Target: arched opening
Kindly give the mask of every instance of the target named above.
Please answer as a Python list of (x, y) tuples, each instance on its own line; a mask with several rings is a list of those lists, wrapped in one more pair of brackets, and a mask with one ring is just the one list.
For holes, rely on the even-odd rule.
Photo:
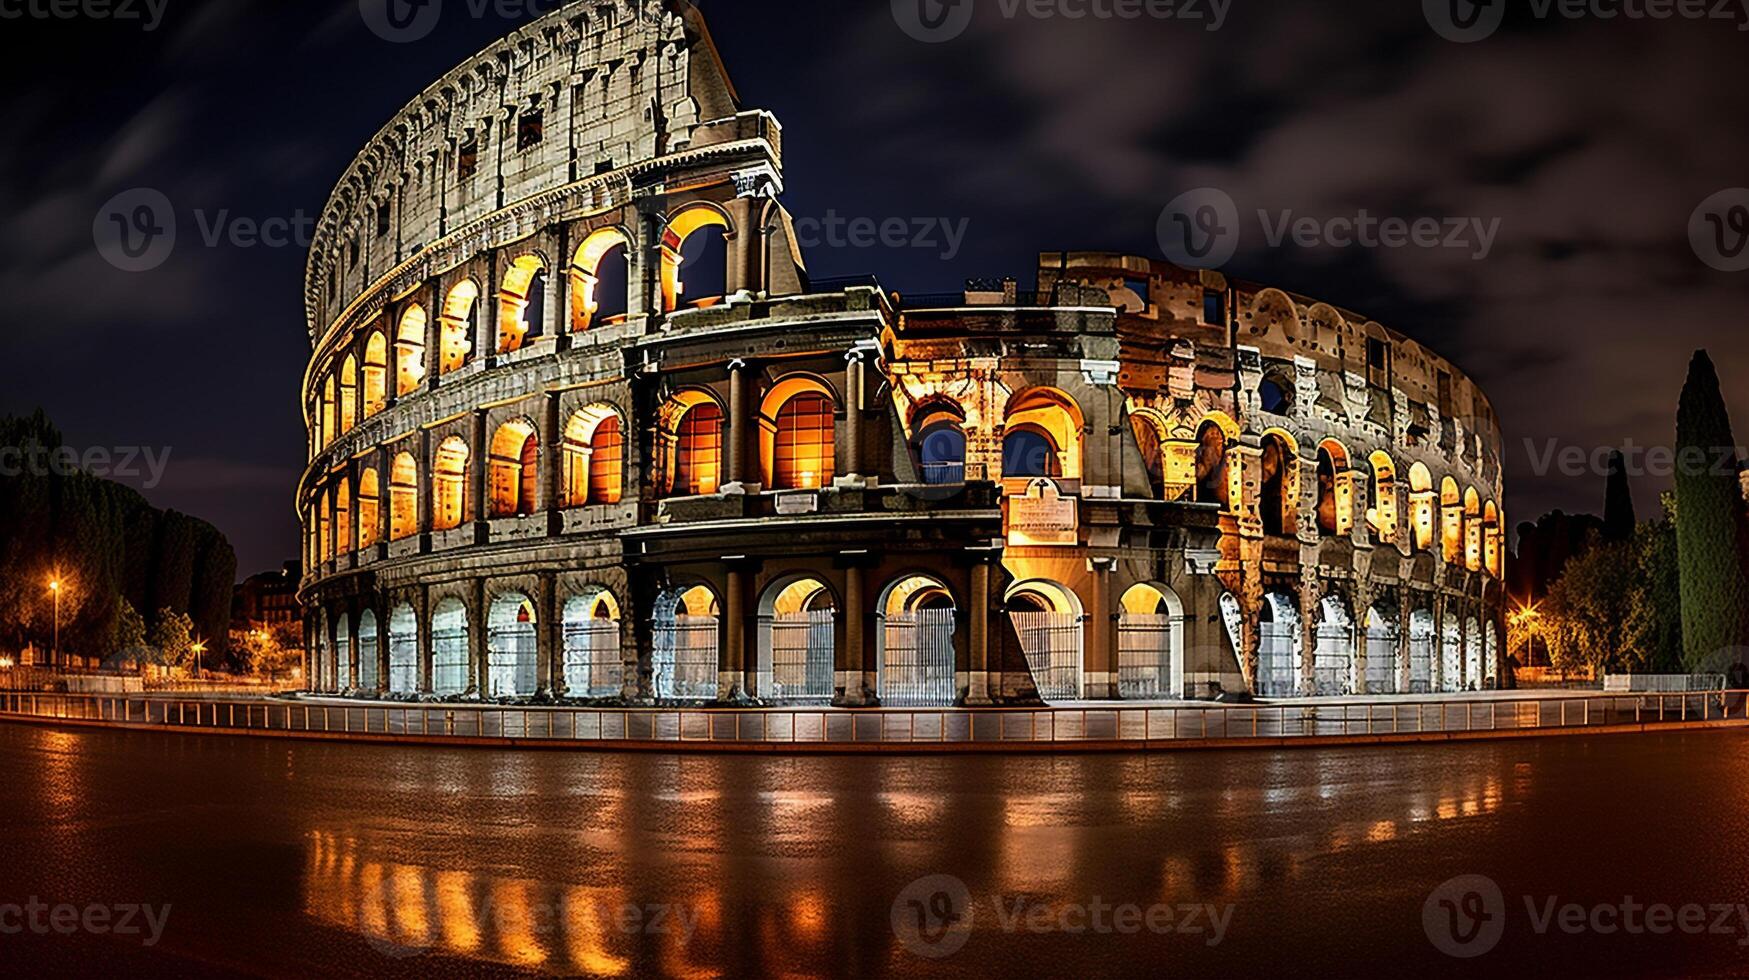
[(1313, 668), (1316, 695), (1324, 696), (1353, 694), (1355, 688), (1354, 657), (1355, 643), (1353, 622), (1344, 599), (1335, 595), (1327, 595), (1318, 604), (1319, 620), (1316, 625), (1316, 647)]
[(1261, 441), (1259, 513), (1265, 536), (1296, 536), (1298, 532), (1296, 504), (1299, 460), (1296, 449), (1278, 433), (1268, 433)]
[(1379, 603), (1368, 609), (1366, 622), (1367, 636), (1365, 677), (1367, 694), (1389, 694), (1397, 692), (1399, 633), (1395, 609), (1386, 603)]
[(621, 658), (619, 605), (611, 592), (603, 588), (592, 588), (567, 599), (563, 611), (564, 669), (565, 693), (571, 697), (604, 698), (619, 696), (623, 691), (623, 663)]
[(1230, 507), (1231, 499), (1227, 457), (1227, 437), (1223, 427), (1213, 422), (1205, 422), (1198, 428), (1195, 468), (1194, 502), (1219, 504), (1224, 511)]
[(1463, 499), (1464, 553), (1465, 566), (1469, 571), (1478, 572), (1483, 569), (1483, 529), (1481, 519), (1481, 506), (1479, 494), (1472, 486), (1466, 490)]
[(349, 431), (357, 424), (359, 417), (358, 363), (355, 356), (348, 354), (342, 365), (339, 384), (339, 432), (343, 434)]
[(967, 439), (964, 431), (965, 419), (964, 412), (957, 404), (944, 400), (936, 400), (919, 407), (913, 415), (912, 428), (922, 483), (929, 485), (957, 485), (965, 482)]
[(1396, 539), (1398, 525), (1395, 465), (1390, 456), (1382, 451), (1376, 451), (1370, 456), (1371, 478), (1369, 497), (1370, 501), (1366, 516), (1373, 543), (1390, 544)]
[(804, 700), (815, 701), (828, 700), (833, 696), (836, 643), (837, 602), (824, 582), (810, 576), (781, 580), (767, 588), (759, 606), (758, 697), (787, 701)]
[(1483, 550), (1483, 569), (1496, 578), (1503, 577), (1503, 546), (1500, 515), (1497, 505), (1491, 500), (1484, 505), (1482, 518)]
[(1351, 531), (1353, 510), (1348, 456), (1345, 449), (1332, 440), (1328, 440), (1319, 447), (1317, 462), (1317, 516), (1320, 533), (1325, 536), (1345, 536)]
[(1016, 584), (1006, 596), (1006, 608), (1041, 698), (1049, 701), (1080, 700), (1083, 690), (1083, 632), (1081, 622), (1082, 607), (1078, 596), (1059, 583), (1035, 580)]
[(622, 499), (624, 483), (624, 453), (622, 427), (619, 415), (608, 405), (595, 405), (574, 413), (567, 422), (563, 442), (563, 507), (618, 503)]
[(321, 444), (325, 447), (333, 442), (339, 433), (337, 416), (338, 410), (336, 387), (336, 379), (330, 374), (323, 382), (321, 402), (321, 427), (322, 437)]
[(351, 616), (343, 611), (333, 622), (335, 658), (337, 674), (333, 689), (340, 692), (351, 691), (354, 687), (352, 679), (356, 670), (355, 655), (351, 634)]
[(362, 374), (362, 400), (366, 417), (380, 413), (388, 406), (387, 377), (388, 360), (386, 339), (382, 331), (374, 331), (367, 342)]
[(1148, 699), (1183, 696), (1184, 690), (1184, 612), (1182, 603), (1174, 591), (1162, 585), (1140, 583), (1131, 587), (1121, 598), (1118, 622), (1118, 684), (1120, 697), (1127, 699)]
[(547, 274), (545, 265), (537, 255), (527, 254), (514, 259), (505, 270), (499, 293), (498, 352), (502, 354), (520, 351), (529, 337), (542, 335), (545, 316)]
[(466, 279), (456, 284), (446, 296), (440, 320), (439, 343), (439, 374), (449, 374), (465, 366), (473, 350), (473, 339), (477, 331), (476, 320), (480, 288), (472, 279)]
[(380, 498), (380, 477), (377, 469), (373, 465), (360, 470), (357, 504), (357, 530), (358, 546), (361, 551), (376, 546), (380, 536), (381, 521)]
[(1490, 689), (1499, 689), (1504, 687), (1504, 677), (1501, 662), (1502, 641), (1499, 624), (1490, 620), (1485, 627), (1484, 687)]
[(1302, 635), (1299, 609), (1292, 596), (1281, 592), (1272, 592), (1265, 595), (1260, 614), (1260, 636), (1258, 660), (1258, 695), (1268, 697), (1290, 697), (1299, 693)]
[(389, 666), (388, 689), (392, 695), (411, 695), (418, 691), (418, 620), (412, 605), (402, 602), (392, 610), (389, 619)]
[(1257, 390), (1261, 410), (1267, 413), (1284, 416), (1293, 415), (1293, 398), (1295, 387), (1292, 381), (1284, 375), (1272, 371), (1260, 381)]
[(390, 536), (392, 540), (402, 540), (419, 533), (418, 498), (418, 473), (416, 459), (411, 453), (403, 452), (395, 457), (391, 466), (390, 485)]
[(664, 232), (661, 247), (661, 284), (665, 313), (684, 307), (711, 306), (721, 301), (727, 291), (728, 235), (731, 230), (729, 221), (723, 213), (707, 205), (695, 205), (682, 209), (673, 216)]
[(409, 307), (402, 315), (396, 335), (396, 390), (398, 395), (404, 396), (417, 392), (426, 375), (426, 335), (429, 317), (423, 307), (416, 304)]
[(701, 392), (687, 391), (668, 401), (662, 413), (661, 436), (670, 461), (666, 492), (674, 496), (697, 496), (717, 493), (721, 483), (724, 460), (724, 416), (720, 405)]
[(582, 332), (593, 326), (622, 322), (628, 311), (629, 287), (629, 240), (619, 229), (607, 228), (596, 231), (586, 238), (574, 255), (571, 270), (571, 287), (573, 298), (572, 332)]
[(1466, 620), (1464, 626), (1465, 659), (1464, 690), (1476, 691), (1483, 689), (1485, 655), (1484, 636), (1479, 620), (1473, 617)]
[(494, 597), (488, 612), (487, 696), (496, 698), (509, 697), (526, 697), (535, 694), (538, 688), (538, 649), (535, 608), (531, 600), (521, 592), (511, 592)]
[(760, 418), (762, 459), (766, 485), (777, 490), (818, 489), (829, 484), (835, 474), (835, 405), (830, 391), (816, 379), (791, 377), (779, 382), (765, 397)]
[(1455, 692), (1463, 689), (1462, 668), (1462, 638), (1460, 629), (1455, 616), (1448, 615), (1441, 636), (1441, 651), (1438, 676), (1436, 680), (1440, 692)]
[(353, 544), (353, 532), (351, 486), (349, 478), (343, 476), (336, 485), (335, 498), (335, 519), (336, 551), (338, 555), (350, 554)]
[(1441, 536), (1444, 560), (1447, 564), (1458, 565), (1463, 559), (1464, 530), (1462, 497), (1456, 481), (1448, 476), (1442, 480), (1440, 495), (1441, 505)]
[(466, 483), (469, 455), (467, 444), (460, 437), (452, 436), (442, 442), (435, 454), (432, 470), (433, 531), (443, 531), (459, 527), (466, 518)]
[(1410, 488), (1413, 546), (1416, 551), (1430, 550), (1436, 547), (1437, 513), (1431, 476), (1426, 465), (1416, 461), (1410, 468)]
[(1410, 694), (1430, 693), (1434, 690), (1433, 681), (1434, 650), (1436, 643), (1434, 622), (1432, 611), (1425, 609), (1417, 609), (1411, 613), (1409, 621)]
[(358, 630), (357, 659), (358, 689), (367, 692), (376, 692), (379, 688), (378, 668), (379, 630), (376, 614), (373, 610), (367, 609), (360, 614)]
[(315, 611), (314, 647), (312, 654), (312, 672), (309, 682), (309, 689), (316, 692), (330, 692), (334, 690), (333, 684), (335, 669), (331, 661), (333, 650), (333, 639), (330, 622), (325, 611)]
[(1153, 411), (1144, 412), (1132, 411), (1128, 416), (1132, 433), (1142, 457), (1143, 469), (1148, 481), (1150, 498), (1163, 499), (1165, 495), (1165, 479), (1164, 448), (1168, 433), (1161, 418)]
[(505, 423), (497, 429), (490, 444), (489, 471), (491, 503), (490, 512), (493, 519), (534, 515), (538, 509), (539, 495), (539, 443), (535, 426), (526, 419), (515, 419)]
[(432, 681), (433, 693), (439, 696), (455, 696), (465, 693), (470, 687), (469, 627), (467, 610), (461, 599), (450, 597), (440, 601), (432, 613)]
[(332, 517), (331, 511), (332, 503), (330, 493), (325, 489), (319, 496), (316, 503), (318, 540), (317, 554), (320, 562), (328, 562), (333, 556)]
[(668, 592), (658, 597), (652, 617), (652, 689), (658, 699), (715, 699), (718, 694), (718, 681), (720, 633), (720, 606), (714, 593), (707, 586), (699, 585), (682, 590)]
[(956, 603), (950, 590), (941, 580), (925, 575), (913, 575), (890, 583), (877, 601), (877, 696), (887, 706), (950, 706), (956, 698), (956, 653), (953, 641), (956, 627)]
[(1078, 407), (1068, 395), (1056, 390), (1039, 388), (1021, 392), (1011, 400), (1004, 418), (1003, 478), (1029, 479), (1043, 477), (1079, 480), (1082, 475), (1082, 416)]

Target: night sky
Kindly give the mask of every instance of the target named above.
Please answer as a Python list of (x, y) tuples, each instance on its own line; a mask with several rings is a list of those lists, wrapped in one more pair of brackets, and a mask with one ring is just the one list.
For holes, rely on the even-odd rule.
[[(1221, 187), (1246, 215), (1292, 208), (1294, 215), (1499, 218), (1498, 240), (1484, 261), (1468, 250), (1271, 247), (1253, 217), (1228, 272), (1364, 312), (1452, 357), (1489, 392), (1507, 433), (1509, 519), (1516, 524), (1551, 508), (1599, 510), (1604, 479), (1533, 473), (1527, 446), (1669, 445), (1677, 395), (1692, 348), (1710, 347), (1741, 427), (1749, 424), (1749, 273), (1714, 272), (1689, 246), (1690, 215), (1713, 193), (1749, 184), (1749, 37), (1734, 21), (1542, 20), (1516, 1), (1500, 33), (1476, 44), (1452, 44), (1431, 30), (1418, 1), (1234, 0), (1218, 32), (1204, 21), (1004, 18), (1004, 0), (979, 0), (974, 23), (954, 41), (924, 45), (900, 30), (888, 0), (704, 0), (703, 7), (745, 106), (771, 109), (785, 125), (787, 204), (795, 215), (966, 221), (964, 246), (949, 258), (943, 240), (897, 249), (819, 246), (806, 256), (815, 277), (875, 272), (890, 290), (949, 291), (967, 277), (1014, 276), (1029, 284), (1041, 250), (1121, 250), (1162, 258), (1155, 225), (1168, 201), (1189, 188)], [(168, 447), (170, 463), (148, 499), (214, 521), (238, 548), (241, 575), (274, 567), (300, 551), (292, 499), (305, 448), (297, 391), (309, 351), (302, 301), (303, 248), (207, 246), (200, 227), (221, 215), (259, 220), (317, 215), (342, 170), (382, 122), (444, 72), (530, 16), (527, 4), (475, 18), (469, 0), (448, 0), (438, 31), (415, 44), (389, 44), (367, 30), (356, 0), (154, 0), (167, 3), (156, 31), (138, 22), (0, 18), (7, 56), (0, 64), (0, 286), (9, 325), (0, 335), (0, 413), (46, 408), (74, 447)], [(105, 201), (136, 186), (162, 190), (178, 215), (177, 251), (157, 270), (129, 274), (109, 266), (94, 247), (93, 222)], [(1646, 477), (1634, 488), (1644, 516), (1667, 481)]]

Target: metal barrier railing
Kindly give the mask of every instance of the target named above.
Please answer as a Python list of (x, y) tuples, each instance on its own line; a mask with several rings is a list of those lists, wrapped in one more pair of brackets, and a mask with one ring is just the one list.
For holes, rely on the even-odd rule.
[(0, 692), (0, 716), (222, 731), (254, 731), (353, 736), (472, 738), (613, 743), (831, 744), (1018, 743), (1058, 744), (1266, 739), (1468, 733), (1745, 719), (1745, 691), (1710, 692), (1495, 699), (1383, 700), (1351, 703), (1184, 706), (1102, 706), (971, 710), (943, 708), (891, 709), (566, 709), (457, 705), (397, 705), (327, 701), (191, 699), (147, 696)]

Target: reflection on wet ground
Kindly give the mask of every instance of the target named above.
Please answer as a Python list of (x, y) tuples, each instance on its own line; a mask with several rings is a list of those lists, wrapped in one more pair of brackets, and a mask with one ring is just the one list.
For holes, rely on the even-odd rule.
[[(0, 784), (11, 856), (0, 868), (0, 901), (171, 903), (164, 940), (151, 950), (119, 937), (23, 935), (2, 940), (26, 963), (63, 973), (113, 961), (139, 973), (449, 975), (519, 972), (628, 976), (951, 974), (957, 971), (1233, 974), (1294, 971), (1336, 975), (1451, 974), (1488, 964), (1580, 975), (1672, 975), (1749, 970), (1747, 935), (1539, 935), (1524, 902), (1749, 902), (1749, 856), (1741, 815), (1749, 798), (1749, 733), (1671, 734), (1478, 744), (1120, 756), (753, 757), (536, 753), (325, 744), (0, 726)], [(1422, 910), (1433, 887), (1466, 873), (1491, 877), (1506, 896), (1506, 933), (1484, 960), (1450, 959), (1429, 941)]]

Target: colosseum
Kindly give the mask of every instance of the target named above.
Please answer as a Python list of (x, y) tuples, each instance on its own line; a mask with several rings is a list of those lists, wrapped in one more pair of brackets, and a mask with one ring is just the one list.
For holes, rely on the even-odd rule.
[(415, 97), (357, 155), (323, 211), (309, 258), (306, 297), (313, 352), (302, 387), (310, 456), (296, 499), (306, 532), (307, 684), (312, 692), (367, 697), (712, 704), (956, 705), (1472, 690), (1498, 684), (1503, 603), (1500, 432), (1485, 395), (1445, 358), (1363, 316), (1276, 290), (1125, 254), (1044, 253), (1030, 291), (1005, 278), (937, 297), (809, 276), (785, 206), (782, 128), (769, 112), (744, 108), (698, 11), (678, 0), (565, 5), (487, 48)]

